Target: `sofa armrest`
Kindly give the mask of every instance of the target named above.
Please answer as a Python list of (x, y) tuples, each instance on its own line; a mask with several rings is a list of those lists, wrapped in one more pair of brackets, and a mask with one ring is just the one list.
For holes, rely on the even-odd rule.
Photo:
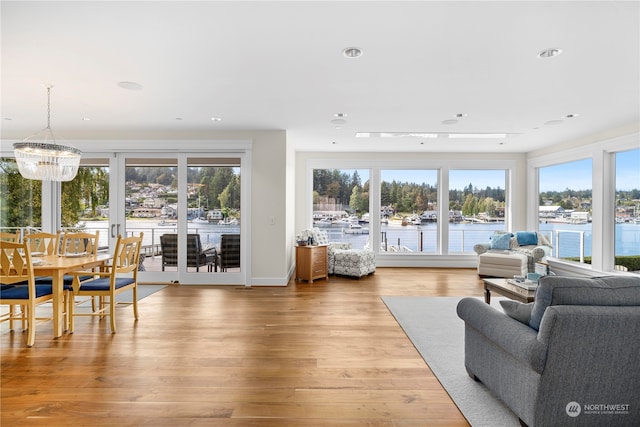
[(486, 252), (491, 248), (491, 244), (489, 243), (479, 243), (474, 245), (474, 248), (473, 248), (477, 255), (479, 255)]
[(474, 329), (488, 340), (506, 352), (538, 372), (542, 372), (546, 359), (546, 346), (537, 339), (537, 331), (526, 325), (509, 317), (502, 312), (476, 298), (464, 298), (457, 304), (457, 315), (465, 322), (466, 326)]
[(521, 253), (526, 255), (532, 259), (534, 263), (543, 260), (547, 256), (551, 254), (551, 248), (547, 246), (538, 246), (531, 245), (527, 246), (520, 246), (515, 249), (516, 252)]
[(343, 249), (344, 250), (352, 249), (352, 245), (351, 243), (341, 242), (330, 242), (329, 245), (329, 250)]

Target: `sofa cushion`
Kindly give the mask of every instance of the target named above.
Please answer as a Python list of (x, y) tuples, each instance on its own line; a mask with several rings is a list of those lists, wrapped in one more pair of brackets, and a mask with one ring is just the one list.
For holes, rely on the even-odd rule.
[(529, 325), (538, 331), (546, 308), (552, 305), (580, 305), (603, 306), (640, 306), (640, 277), (626, 276), (611, 276), (590, 278), (561, 276), (544, 276), (539, 279)]
[(499, 301), (506, 315), (524, 324), (528, 325), (530, 320), (533, 306), (533, 303), (522, 303), (517, 301), (509, 300), (501, 300)]
[(518, 245), (522, 246), (533, 245), (537, 245), (538, 243), (538, 237), (536, 232), (521, 231), (517, 231), (516, 234), (517, 241)]
[(491, 238), (491, 249), (495, 249), (508, 250), (510, 249), (510, 241), (513, 236), (510, 232), (505, 234), (494, 234)]

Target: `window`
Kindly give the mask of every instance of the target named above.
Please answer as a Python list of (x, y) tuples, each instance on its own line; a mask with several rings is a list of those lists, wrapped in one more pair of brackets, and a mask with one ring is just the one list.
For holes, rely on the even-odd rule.
[(633, 271), (638, 270), (638, 266), (632, 262), (640, 256), (640, 149), (620, 152), (615, 154), (616, 173), (615, 178), (616, 185), (615, 192), (616, 196), (615, 201), (615, 265), (617, 269)]
[(370, 230), (369, 223), (371, 219), (369, 208), (369, 169), (313, 169), (313, 221), (314, 227), (320, 227), (326, 231), (331, 242), (350, 242), (353, 248), (362, 249), (369, 243), (369, 234)]
[(437, 252), (438, 235), (437, 230), (438, 193), (437, 170), (426, 170), (382, 169), (381, 174), (380, 190), (381, 252)]
[(488, 240), (495, 230), (505, 230), (506, 210), (506, 170), (451, 170), (449, 174), (449, 253), (472, 252), (475, 243)]
[(20, 174), (14, 158), (2, 158), (0, 161), (0, 231), (7, 232), (12, 232), (28, 227), (41, 227), (42, 223), (41, 209), (42, 205), (42, 183), (39, 181), (24, 179)]
[(592, 226), (591, 222), (592, 202), (592, 159), (587, 159), (551, 166), (539, 168), (539, 201), (538, 208), (540, 225), (539, 230), (551, 237), (554, 249), (554, 255), (559, 258), (585, 263), (590, 263), (592, 250)]

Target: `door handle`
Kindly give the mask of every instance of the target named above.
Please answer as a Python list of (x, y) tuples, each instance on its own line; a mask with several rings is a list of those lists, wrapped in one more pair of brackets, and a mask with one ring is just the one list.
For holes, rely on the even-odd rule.
[(115, 228), (116, 224), (112, 224), (111, 227), (111, 237), (114, 238), (116, 237), (114, 233)]

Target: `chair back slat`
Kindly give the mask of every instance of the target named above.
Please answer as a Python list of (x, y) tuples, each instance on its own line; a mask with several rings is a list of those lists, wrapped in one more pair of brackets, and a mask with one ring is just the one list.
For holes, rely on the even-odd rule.
[(34, 233), (30, 233), (25, 236), (25, 239), (28, 243), (32, 254), (36, 253), (40, 253), (48, 255), (58, 254), (57, 253), (60, 235), (51, 233), (41, 232), (36, 232)]
[(99, 243), (99, 230), (95, 232), (95, 234), (86, 232), (68, 233), (64, 233), (62, 239), (61, 254), (64, 255), (76, 253), (82, 253), (97, 254)]
[(142, 243), (143, 233), (140, 233), (139, 236), (134, 236), (123, 238), (119, 237), (114, 253), (114, 274), (132, 272), (137, 273), (139, 257)]
[(31, 255), (28, 243), (24, 242), (23, 243), (0, 241), (0, 284), (11, 284), (27, 282), (31, 289), (34, 285), (34, 277), (33, 266), (31, 260)]
[(8, 232), (0, 232), (0, 241), (15, 242), (19, 242), (20, 238), (20, 234), (18, 230), (14, 233)]

